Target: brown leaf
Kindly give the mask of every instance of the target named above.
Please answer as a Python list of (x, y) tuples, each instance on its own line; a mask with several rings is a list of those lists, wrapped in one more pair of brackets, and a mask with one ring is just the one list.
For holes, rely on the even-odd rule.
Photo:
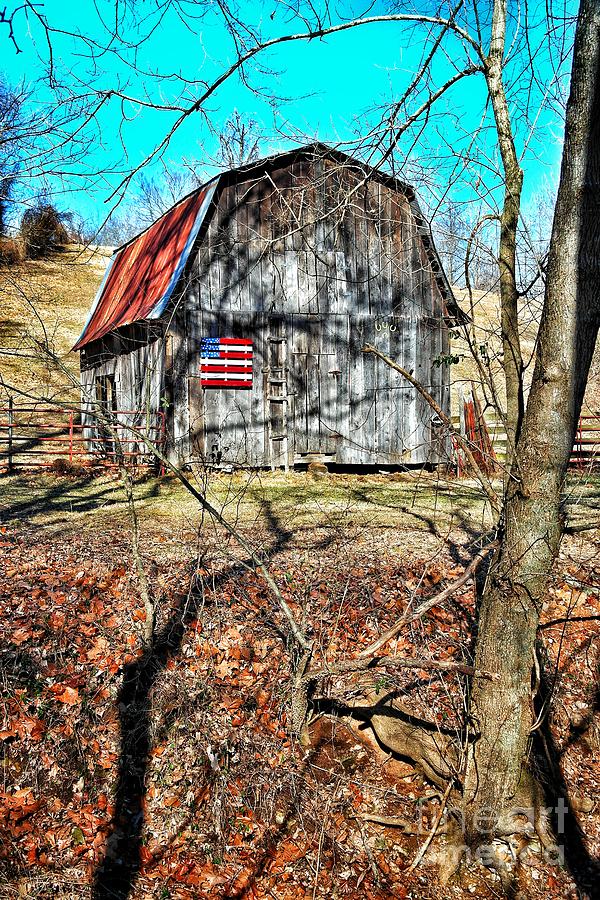
[(54, 685), (52, 689), (51, 689), (55, 694), (58, 701), (64, 704), (72, 706), (79, 704), (79, 692), (77, 688), (64, 685)]

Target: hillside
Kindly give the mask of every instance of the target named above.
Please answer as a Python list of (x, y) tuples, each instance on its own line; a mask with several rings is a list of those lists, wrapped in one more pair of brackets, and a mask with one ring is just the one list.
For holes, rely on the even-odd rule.
[[(78, 390), (73, 380), (78, 381), (78, 355), (70, 351), (80, 333), (106, 267), (110, 251), (101, 248), (85, 249), (73, 245), (47, 259), (26, 261), (10, 268), (0, 268), (0, 300), (3, 311), (0, 323), (0, 395), (3, 401), (12, 393), (18, 403), (26, 398), (19, 399), (19, 390), (34, 397), (47, 396), (64, 401), (78, 399)], [(40, 346), (47, 343), (64, 367), (64, 371), (50, 363)]]

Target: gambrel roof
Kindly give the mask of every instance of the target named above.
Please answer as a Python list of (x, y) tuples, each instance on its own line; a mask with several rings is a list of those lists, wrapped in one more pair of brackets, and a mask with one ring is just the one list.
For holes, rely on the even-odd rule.
[(77, 350), (120, 327), (144, 320), (156, 320), (163, 314), (180, 278), (218, 188), (254, 176), (260, 178), (271, 168), (284, 166), (305, 158), (326, 158), (357, 170), (369, 179), (378, 180), (404, 195), (408, 201), (437, 283), (450, 315), (461, 320), (465, 316), (457, 305), (435, 249), (429, 228), (417, 202), (414, 190), (407, 184), (340, 151), (320, 143), (313, 143), (303, 147), (271, 156), (220, 174), (179, 201), (153, 224), (115, 251), (81, 334), (73, 349)]

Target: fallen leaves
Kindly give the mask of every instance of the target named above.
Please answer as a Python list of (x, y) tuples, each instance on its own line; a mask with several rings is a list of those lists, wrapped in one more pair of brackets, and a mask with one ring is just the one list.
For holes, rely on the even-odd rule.
[(21, 627), (16, 629), (12, 632), (11, 639), (13, 643), (19, 646), (31, 639), (31, 630), (27, 628)]
[(80, 702), (80, 698), (78, 689), (65, 685), (53, 685), (50, 689), (54, 695), (57, 701), (66, 705), (72, 706), (76, 705)]
[[(405, 816), (423, 787), (419, 777), (377, 757), (323, 717), (309, 753), (287, 733), (290, 662), (263, 579), (222, 561), (204, 560), (202, 605), (187, 608), (180, 641), (172, 652), (164, 645), (145, 688), (140, 626), (146, 616), (120, 549), (113, 554), (90, 550), (82, 539), (76, 551), (56, 538), (51, 544), (9, 548), (11, 560), (0, 582), (3, 639), (9, 652), (2, 656), (10, 690), (2, 705), (0, 747), (4, 755), (5, 793), (0, 794), (0, 823), (9, 837), (3, 850), (13, 866), (44, 874), (72, 871), (88, 885), (105, 853), (109, 837), (130, 824), (139, 848), (136, 897), (154, 897), (159, 887), (173, 897), (299, 900), (310, 897), (384, 898), (394, 896), (436, 896), (426, 871), (415, 892), (400, 884), (402, 855), (398, 846), (381, 849), (381, 828), (356, 824), (358, 811), (375, 808)], [(290, 605), (305, 617), (315, 646), (315, 664), (357, 655), (367, 643), (398, 620), (410, 599), (414, 607), (463, 570), (444, 556), (434, 563), (374, 551), (369, 543), (366, 550), (290, 553), (275, 558), (270, 569)], [(393, 642), (393, 652), (461, 660), (474, 609), (473, 587), (467, 586), (446, 608), (434, 608)], [(330, 703), (350, 689), (389, 690), (410, 690), (411, 702), (443, 725), (453, 727), (459, 681), (410, 673), (365, 673), (325, 685)], [(568, 628), (564, 639), (560, 625), (548, 629), (553, 654), (562, 646), (559, 689), (581, 703), (580, 659), (587, 653), (593, 663), (588, 623)], [(185, 564), (157, 577), (170, 591), (162, 596), (161, 622), (177, 623), (177, 598), (188, 597)], [(573, 601), (573, 589), (559, 585), (548, 599), (547, 618), (559, 618)], [(134, 787), (125, 804), (118, 786), (128, 776)], [(574, 749), (568, 762), (583, 783)], [(596, 791), (592, 765), (583, 782)], [(558, 897), (564, 885), (560, 878), (553, 889)]]

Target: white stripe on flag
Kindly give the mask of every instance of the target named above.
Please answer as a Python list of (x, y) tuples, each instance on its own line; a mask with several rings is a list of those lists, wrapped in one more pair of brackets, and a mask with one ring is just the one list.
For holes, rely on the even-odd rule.
[(230, 380), (252, 380), (252, 371), (246, 373), (242, 372), (232, 372), (228, 370), (213, 369), (208, 371), (206, 370), (201, 371), (201, 376), (208, 378), (222, 378)]
[(252, 359), (233, 359), (211, 358), (201, 358), (201, 367), (212, 367), (217, 366), (226, 368), (229, 367), (240, 367), (252, 369)]

